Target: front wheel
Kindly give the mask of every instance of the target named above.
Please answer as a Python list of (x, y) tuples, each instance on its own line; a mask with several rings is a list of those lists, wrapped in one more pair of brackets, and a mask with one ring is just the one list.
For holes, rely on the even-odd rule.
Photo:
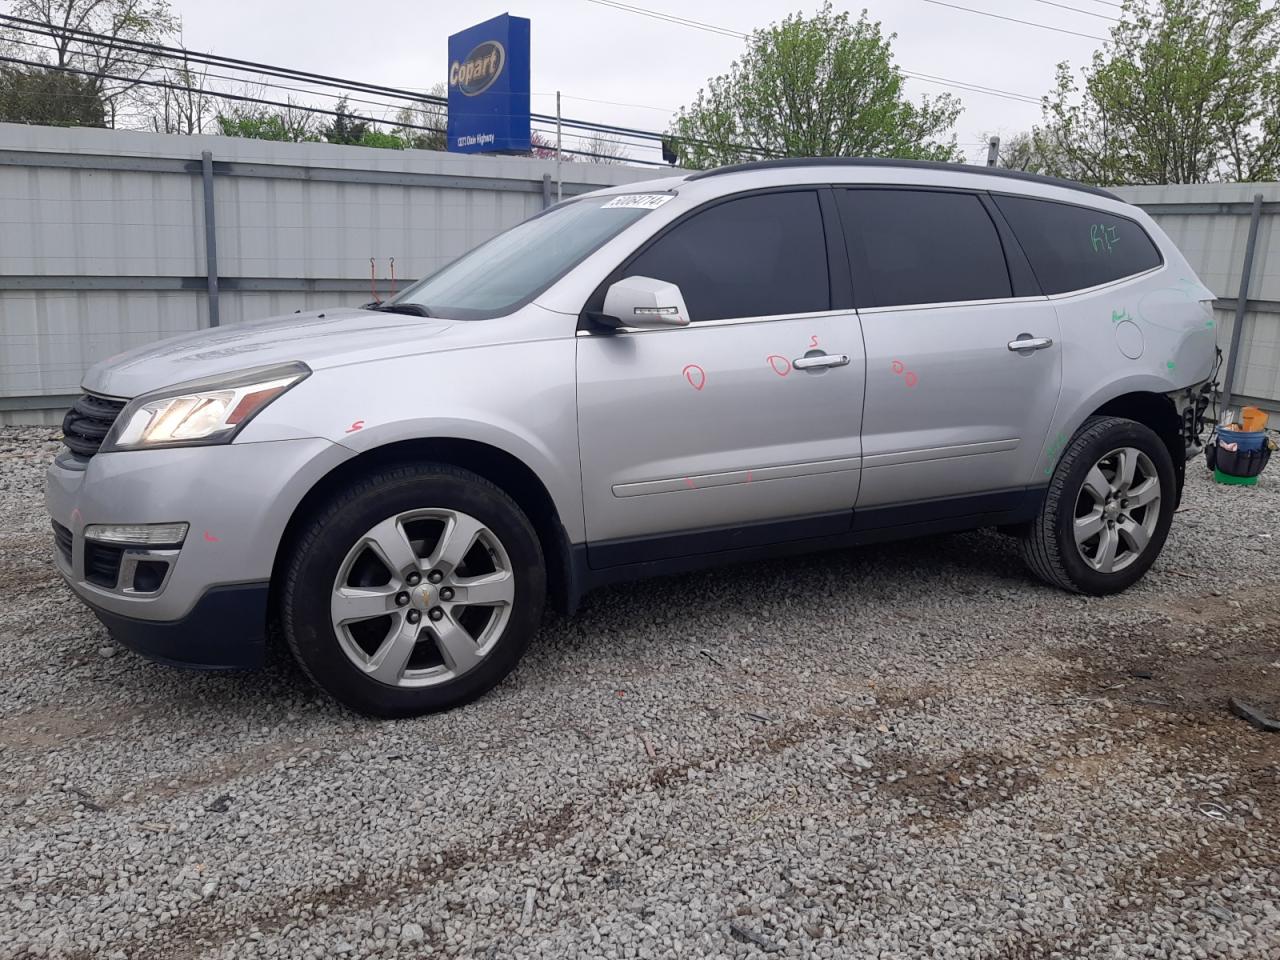
[(1176, 477), (1170, 453), (1161, 439), (1145, 425), (1117, 417), (1090, 417), (1072, 439), (1055, 470), (1040, 511), (1022, 538), (1022, 554), (1029, 567), (1044, 581), (1071, 591), (1100, 595), (1121, 592), (1142, 577), (1158, 557), (1167, 537), (1176, 500)]
[(318, 685), (345, 705), (372, 716), (401, 717), (446, 709), (476, 699), (513, 670), (539, 623), (545, 596), (545, 569), (538, 539), (526, 516), (503, 491), (479, 476), (449, 465), (429, 464), (387, 468), (365, 478), (327, 502), (300, 537), (288, 561), (281, 592), (283, 632), (299, 663)]

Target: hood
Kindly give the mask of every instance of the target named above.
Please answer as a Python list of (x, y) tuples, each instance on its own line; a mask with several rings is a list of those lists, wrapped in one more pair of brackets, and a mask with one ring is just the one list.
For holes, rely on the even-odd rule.
[(419, 343), (439, 335), (457, 325), (454, 321), (359, 309), (343, 308), (297, 314), (195, 332), (124, 352), (92, 366), (83, 380), (84, 389), (107, 396), (129, 398), (171, 385), (256, 367), (301, 360), (314, 370), (379, 354), (405, 354), (430, 349)]

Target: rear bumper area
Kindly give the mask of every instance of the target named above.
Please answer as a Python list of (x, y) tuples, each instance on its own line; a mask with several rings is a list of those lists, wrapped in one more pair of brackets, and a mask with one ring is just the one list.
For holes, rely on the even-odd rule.
[(264, 663), (268, 605), (269, 583), (265, 581), (214, 587), (205, 592), (186, 616), (172, 621), (146, 620), (122, 615), (105, 609), (82, 597), (118, 643), (145, 657), (168, 665), (203, 670), (259, 669)]

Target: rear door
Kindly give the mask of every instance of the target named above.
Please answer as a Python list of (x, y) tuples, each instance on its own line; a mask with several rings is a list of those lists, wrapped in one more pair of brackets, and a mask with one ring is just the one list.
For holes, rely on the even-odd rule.
[[(1056, 312), (1040, 291), (1006, 225), (983, 195), (963, 191), (861, 187), (836, 190), (853, 267), (855, 291), (867, 352), (867, 393), (863, 424), (864, 469), (858, 505), (861, 524), (865, 509), (972, 495), (1013, 493), (1031, 484), (1058, 399), (1061, 382), (1060, 334)], [(1025, 349), (1010, 348), (1020, 340), (1029, 344)]]
[[(843, 240), (830, 190), (808, 188), (759, 192), (717, 200), (690, 213), (649, 242), (605, 283), (627, 276), (644, 276), (679, 284), (692, 321), (688, 327), (651, 330), (581, 331), (578, 340), (578, 401), (585, 516), (591, 564), (596, 567), (709, 552), (847, 531), (857, 493), (864, 368), (862, 340), (852, 302)], [(796, 361), (808, 357), (829, 365), (797, 368)], [(834, 270), (827, 240), (834, 244)]]

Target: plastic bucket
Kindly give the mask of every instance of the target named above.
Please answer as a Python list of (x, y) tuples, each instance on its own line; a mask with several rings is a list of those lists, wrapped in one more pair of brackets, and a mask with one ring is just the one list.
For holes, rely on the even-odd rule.
[(1239, 451), (1251, 451), (1263, 449), (1267, 435), (1266, 431), (1257, 431), (1253, 432), (1222, 429), (1218, 431), (1218, 444), (1235, 443)]

